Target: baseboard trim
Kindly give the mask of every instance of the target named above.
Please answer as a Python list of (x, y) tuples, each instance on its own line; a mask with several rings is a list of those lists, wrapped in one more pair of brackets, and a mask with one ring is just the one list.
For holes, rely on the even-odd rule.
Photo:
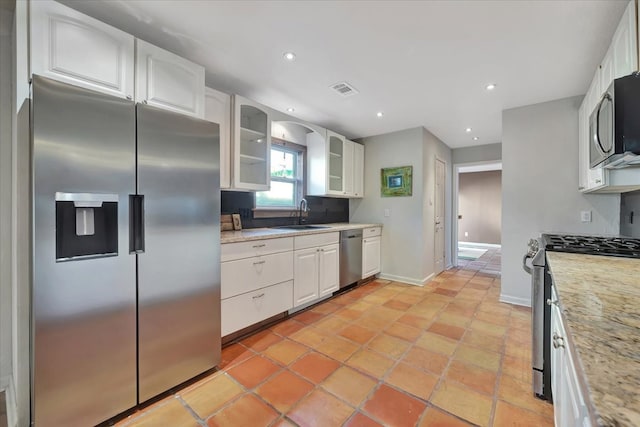
[(522, 306), (531, 307), (531, 300), (528, 298), (515, 297), (513, 296), (501, 294), (499, 300), (501, 302), (517, 305)]
[(381, 279), (395, 281), (418, 286), (423, 286), (427, 283), (432, 280), (435, 274), (433, 273), (422, 279), (416, 279), (408, 277), (393, 275), (381, 273), (377, 277)]
[(17, 409), (15, 395), (12, 378), (9, 375), (4, 377), (0, 378), (0, 389), (5, 391), (6, 406), (7, 422), (8, 427), (17, 427)]

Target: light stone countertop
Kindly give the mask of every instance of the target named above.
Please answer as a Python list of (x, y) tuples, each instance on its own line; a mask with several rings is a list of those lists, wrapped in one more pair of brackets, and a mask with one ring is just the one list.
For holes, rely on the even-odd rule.
[(329, 227), (327, 228), (303, 229), (290, 229), (268, 228), (260, 228), (248, 229), (237, 231), (225, 231), (221, 232), (221, 244), (258, 240), (314, 234), (340, 231), (353, 229), (375, 227), (382, 227), (382, 224), (346, 223), (332, 223), (328, 224), (316, 224)]
[(565, 324), (575, 359), (577, 374), (583, 381), (587, 394), (585, 398), (594, 423), (604, 426), (640, 426), (640, 260), (605, 256), (572, 254), (547, 251), (546, 255), (548, 259)]

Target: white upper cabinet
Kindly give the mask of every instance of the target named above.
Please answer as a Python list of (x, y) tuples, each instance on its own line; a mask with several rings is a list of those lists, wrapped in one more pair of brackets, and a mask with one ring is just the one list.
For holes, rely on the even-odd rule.
[[(359, 167), (355, 164), (364, 158), (360, 157), (357, 161), (355, 156), (356, 152), (355, 146), (359, 145), (334, 132), (327, 130), (325, 139), (315, 133), (309, 134), (307, 140), (308, 176), (307, 194), (311, 195), (343, 197), (362, 197), (361, 192), (356, 196), (356, 182), (360, 188), (363, 177), (363, 165)], [(355, 176), (356, 169), (359, 175)]]
[(637, 32), (635, 1), (630, 1), (615, 32), (608, 50), (600, 65), (600, 89), (598, 96), (607, 89), (613, 80), (630, 74), (638, 69)]
[(353, 197), (360, 198), (364, 197), (364, 147), (362, 144), (354, 143), (353, 180), (354, 184)]
[(134, 37), (106, 24), (53, 1), (42, 0), (30, 2), (31, 10), (31, 73), (36, 74), (86, 88), (128, 99), (133, 99), (134, 91)]
[(231, 165), (230, 150), (231, 139), (230, 135), (231, 113), (231, 96), (227, 94), (207, 87), (205, 90), (205, 119), (212, 122), (218, 123), (220, 127), (220, 186), (223, 190), (231, 186), (230, 172)]
[(232, 129), (233, 151), (233, 188), (237, 189), (258, 191), (269, 190), (270, 182), (270, 157), (271, 135), (271, 124), (270, 109), (260, 104), (235, 94), (232, 98), (233, 125)]
[(204, 119), (205, 87), (205, 71), (203, 67), (158, 47), (138, 39), (136, 43), (136, 101), (159, 107), (168, 110)]
[(603, 93), (609, 86), (614, 79), (630, 74), (638, 69), (637, 32), (637, 22), (635, 2), (630, 1), (615, 32), (608, 50), (605, 56), (596, 72), (579, 111), (579, 190), (583, 192), (612, 193), (620, 193), (640, 189), (640, 180), (636, 168), (614, 169), (606, 169), (601, 167), (589, 168), (589, 150), (593, 142), (589, 130), (589, 117), (600, 101)]

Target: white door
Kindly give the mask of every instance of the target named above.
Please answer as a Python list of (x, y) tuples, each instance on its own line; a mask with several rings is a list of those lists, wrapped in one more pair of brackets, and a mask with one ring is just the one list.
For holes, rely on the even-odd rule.
[(320, 248), (319, 257), (319, 297), (327, 295), (339, 289), (339, 244), (334, 244)]
[(436, 275), (444, 270), (445, 256), (445, 208), (444, 204), (445, 198), (445, 163), (437, 158), (435, 171), (436, 175), (435, 192), (435, 261), (434, 272)]
[(378, 237), (372, 237), (363, 239), (363, 256), (362, 277), (363, 279), (374, 275), (380, 272), (380, 257), (381, 243), (379, 235)]
[(319, 248), (311, 248), (309, 249), (299, 250), (294, 252), (294, 306), (298, 306), (314, 300), (318, 298), (318, 293), (319, 273), (318, 268)]

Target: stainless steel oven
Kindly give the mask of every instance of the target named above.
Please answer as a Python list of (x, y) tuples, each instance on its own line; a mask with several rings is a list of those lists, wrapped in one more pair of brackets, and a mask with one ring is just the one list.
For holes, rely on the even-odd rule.
[[(537, 397), (547, 400), (551, 400), (550, 351), (549, 335), (550, 331), (550, 308), (545, 301), (550, 298), (550, 276), (547, 272), (543, 237), (530, 240), (527, 252), (523, 258), (523, 269), (531, 275), (532, 327), (532, 364), (533, 392)], [(527, 264), (530, 259), (531, 265)]]

